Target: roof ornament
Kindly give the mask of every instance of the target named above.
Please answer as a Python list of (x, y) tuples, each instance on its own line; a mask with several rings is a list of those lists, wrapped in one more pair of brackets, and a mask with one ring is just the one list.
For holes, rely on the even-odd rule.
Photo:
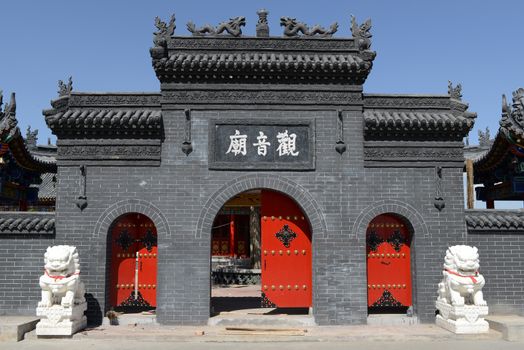
[(300, 37), (302, 32), (302, 36), (308, 37), (312, 37), (316, 35), (323, 38), (328, 38), (332, 37), (334, 33), (338, 31), (338, 23), (334, 22), (329, 29), (324, 28), (319, 25), (315, 25), (310, 28), (308, 25), (302, 22), (298, 22), (296, 18), (286, 17), (281, 17), (280, 21), (280, 25), (284, 27), (283, 35), (286, 37)]
[(503, 94), (502, 97), (502, 113), (503, 117), (506, 116), (508, 116), (511, 112), (511, 107), (507, 102), (507, 100), (505, 94)]
[(452, 98), (458, 100), (462, 100), (462, 95), (461, 90), (462, 92), (462, 88), (461, 84), (457, 84), (454, 88), (452, 82), (448, 80), (448, 95)]
[(517, 121), (519, 122), (523, 122), (524, 120), (524, 90), (523, 88), (519, 88), (519, 89), (514, 92), (513, 91), (512, 97), (513, 96), (512, 114)]
[(259, 19), (256, 26), (256, 36), (259, 37), (269, 37), (269, 27), (267, 19), (268, 11), (265, 9), (261, 9), (256, 12), (259, 18)]
[(66, 84), (61, 80), (58, 81), (58, 91), (59, 97), (65, 96), (70, 94), (73, 89), (73, 87), (72, 76), (70, 76), (68, 80), (67, 84)]
[(523, 141), (520, 138), (524, 136), (524, 88), (520, 88), (512, 93), (512, 98), (513, 102), (512, 105), (508, 105), (505, 94), (502, 95), (502, 117), (500, 123), (501, 128), (508, 137), (513, 140), (513, 136), (517, 136), (517, 142), (520, 143)]
[(156, 46), (163, 47), (167, 46), (167, 40), (173, 35), (176, 28), (175, 21), (175, 13), (170, 18), (169, 24), (167, 24), (158, 17), (159, 16), (155, 17), (155, 24), (157, 31), (153, 33), (153, 42)]
[(27, 129), (26, 133), (26, 137), (25, 142), (27, 147), (31, 150), (36, 148), (37, 147), (38, 133), (38, 129), (33, 130), (32, 132), (31, 127), (32, 126), (28, 126)]
[[(17, 126), (16, 111), (16, 100), (14, 91), (11, 95), (10, 102), (5, 104), (3, 113), (0, 108), (0, 134), (2, 138), (2, 142), (8, 142), (15, 136), (20, 132)], [(0, 91), (0, 97), (2, 94)]]
[(16, 99), (15, 94), (13, 91), (11, 94), (10, 102), (5, 104), (4, 109), (4, 115), (6, 116), (10, 116), (15, 117), (16, 113)]
[(203, 36), (208, 35), (210, 36), (219, 35), (225, 32), (230, 35), (234, 37), (240, 37), (242, 34), (241, 26), (245, 26), (246, 22), (245, 17), (240, 16), (232, 18), (228, 21), (222, 22), (216, 27), (206, 24), (199, 28), (190, 20), (187, 24), (187, 30), (195, 36)]
[(367, 19), (365, 22), (358, 26), (355, 16), (351, 15), (351, 30), (353, 38), (358, 41), (358, 48), (361, 50), (368, 50), (371, 46), (371, 39), (372, 35), (370, 32), (372, 26), (371, 19)]
[(0, 114), (1, 112), (1, 108), (3, 104), (3, 90), (0, 90)]
[(485, 132), (481, 131), (483, 130), (478, 130), (478, 140), (479, 146), (484, 147), (489, 147), (491, 143), (491, 139), (489, 127), (486, 127)]

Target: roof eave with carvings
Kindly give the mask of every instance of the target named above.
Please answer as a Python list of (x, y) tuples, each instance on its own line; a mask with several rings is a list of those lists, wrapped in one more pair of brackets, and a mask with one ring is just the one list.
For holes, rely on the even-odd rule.
[(493, 175), (493, 171), (504, 161), (509, 151), (512, 144), (503, 133), (499, 130), (490, 148), (480, 157), (475, 160), (473, 164), (474, 169), (475, 183), (482, 183)]
[(448, 95), (409, 95), (387, 94), (363, 94), (364, 108), (364, 127), (366, 140), (395, 139), (432, 140), (446, 140), (461, 141), (469, 132), (473, 126), (476, 118), (476, 113), (467, 111), (468, 105), (461, 101), (453, 98)]
[(51, 173), (56, 173), (57, 169), (55, 160), (44, 160), (33, 154), (27, 147), (19, 129), (16, 114), (16, 104), (14, 92), (11, 97), (11, 102), (6, 107), (4, 111), (0, 110), (0, 141), (7, 144), (12, 155), (19, 166), (27, 170), (42, 173), (50, 172)]
[(120, 137), (157, 138), (161, 136), (163, 131), (163, 125), (160, 104), (160, 93), (139, 92), (135, 93), (98, 93), (73, 92), (50, 102), (53, 108), (43, 111), (47, 125), (58, 138), (96, 137), (100, 138), (107, 137)]
[(154, 47), (150, 50), (156, 75), (162, 83), (180, 82), (187, 83), (275, 83), (294, 83), (341, 84), (360, 85), (364, 83), (371, 70), (376, 53), (370, 50), (359, 50), (354, 39), (312, 38), (290, 38), (268, 37), (270, 38), (214, 36), (210, 37), (172, 37), (168, 39), (166, 47)]
[(522, 121), (524, 114), (524, 89), (521, 88), (513, 93), (513, 104), (509, 106), (504, 95), (503, 95), (501, 119), (500, 119), (498, 132), (489, 150), (481, 157), (474, 162), (475, 183), (480, 183), (490, 179), (494, 173), (494, 170), (502, 164), (507, 159), (507, 155), (512, 152), (522, 158), (522, 153), (524, 153), (524, 121)]

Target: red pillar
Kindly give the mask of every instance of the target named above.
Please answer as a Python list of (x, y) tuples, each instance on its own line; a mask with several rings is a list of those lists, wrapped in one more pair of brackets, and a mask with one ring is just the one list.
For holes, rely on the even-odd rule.
[(489, 209), (493, 209), (495, 208), (494, 201), (493, 199), (487, 199), (486, 202), (486, 208)]
[(231, 214), (230, 217), (230, 256), (233, 257), (235, 256), (235, 219), (234, 214)]

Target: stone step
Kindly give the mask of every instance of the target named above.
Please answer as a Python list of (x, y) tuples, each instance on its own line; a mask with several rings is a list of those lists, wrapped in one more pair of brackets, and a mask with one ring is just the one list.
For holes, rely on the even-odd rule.
[(39, 321), (39, 318), (35, 316), (2, 316), (0, 319), (0, 341), (19, 341), (23, 340), (25, 334), (34, 330), (36, 325)]
[[(120, 325), (124, 326), (133, 325), (156, 325), (156, 314), (152, 313), (123, 313), (118, 315), (118, 323), (113, 325), (117, 326)], [(110, 322), (108, 318), (104, 317), (102, 325), (105, 326), (110, 326)]]
[(414, 325), (419, 324), (419, 319), (415, 316), (411, 316), (409, 317), (404, 314), (370, 314), (367, 318), (367, 325), (391, 326), (410, 325)]
[(247, 328), (252, 327), (257, 328), (259, 327), (276, 329), (283, 328), (302, 328), (315, 326), (314, 317), (306, 314), (269, 314), (264, 311), (266, 309), (254, 309), (252, 310), (244, 310), (237, 312), (223, 312), (216, 316), (211, 317), (208, 322), (208, 326), (233, 327), (243, 327)]
[(516, 315), (490, 315), (485, 318), (488, 322), (491, 329), (493, 329), (502, 333), (503, 339), (510, 341), (524, 341), (524, 317)]

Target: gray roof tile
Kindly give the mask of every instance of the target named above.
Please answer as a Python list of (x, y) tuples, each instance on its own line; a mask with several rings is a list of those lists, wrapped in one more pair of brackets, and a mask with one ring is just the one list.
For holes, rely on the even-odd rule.
[(507, 231), (524, 230), (524, 211), (520, 210), (498, 210), (488, 209), (482, 210), (477, 209), (473, 210), (465, 210), (465, 219), (468, 230), (473, 231), (477, 230), (500, 231)]
[(475, 119), (463, 114), (455, 115), (450, 112), (434, 112), (412, 111), (376, 110), (366, 110), (364, 113), (365, 127), (366, 131), (382, 130), (397, 131), (465, 131), (470, 129), (473, 125)]
[(5, 234), (54, 234), (55, 230), (55, 212), (0, 212), (0, 235)]
[(51, 128), (57, 127), (74, 128), (98, 128), (102, 129), (111, 128), (134, 128), (155, 129), (161, 127), (161, 111), (157, 109), (72, 109), (46, 116), (46, 121)]

